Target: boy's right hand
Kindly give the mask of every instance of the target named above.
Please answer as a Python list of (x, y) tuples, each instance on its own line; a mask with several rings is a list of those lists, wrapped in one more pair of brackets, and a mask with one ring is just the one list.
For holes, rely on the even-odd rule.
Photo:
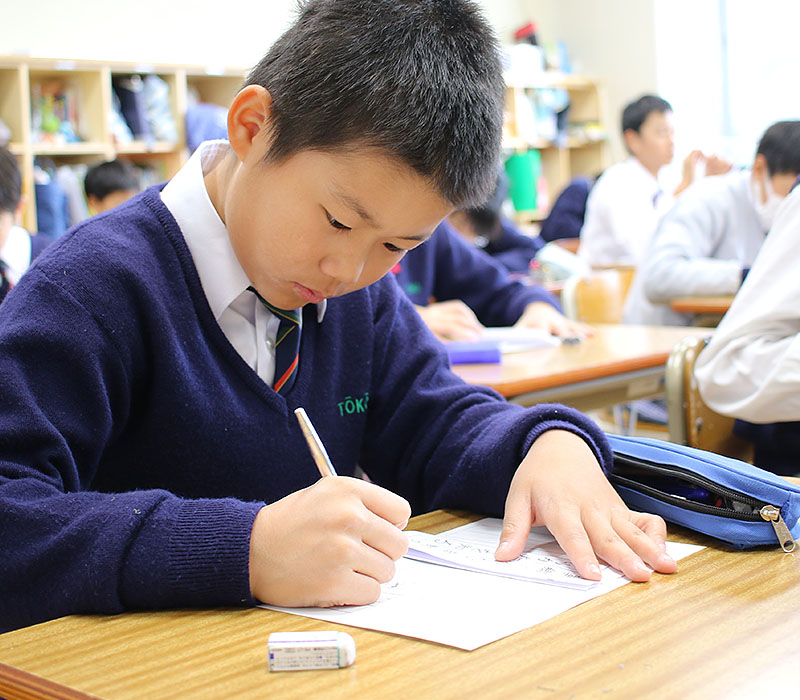
[(403, 531), (412, 512), (406, 499), (376, 485), (351, 477), (326, 477), (311, 485), (261, 509), (255, 518), (250, 543), (250, 583), (252, 595), (261, 602), (286, 607), (357, 605), (372, 603), (380, 597), (380, 584), (394, 577), (394, 562), (407, 553), (408, 538)]

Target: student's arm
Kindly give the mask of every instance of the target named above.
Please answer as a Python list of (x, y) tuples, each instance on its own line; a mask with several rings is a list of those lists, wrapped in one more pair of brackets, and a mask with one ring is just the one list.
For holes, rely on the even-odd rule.
[(510, 279), (506, 270), (485, 253), (471, 246), (445, 221), (437, 229), (432, 239), (427, 245), (434, 245), (436, 273), (433, 294), (436, 301), (461, 300), (474, 311), (479, 321), (485, 326), (511, 326), (519, 319), (527, 306), (534, 302), (545, 302), (558, 309), (558, 304), (553, 296), (538, 286), (526, 286)]
[[(4, 302), (0, 333), (0, 374), (4, 396), (0, 406), (0, 577), (0, 630), (74, 613), (117, 613), (126, 609), (198, 605), (228, 605), (251, 601), (248, 580), (249, 538), (255, 516), (263, 505), (232, 499), (182, 499), (160, 488), (108, 494), (89, 488), (107, 451), (114, 452), (123, 425), (134, 420), (138, 402), (150, 378), (138, 369), (137, 351), (106, 330), (98, 317), (87, 312), (66, 289), (34, 267)], [(65, 280), (81, 273), (66, 263), (61, 271)], [(167, 434), (179, 416), (165, 417), (163, 429)]]
[(800, 281), (793, 263), (800, 240), (800, 190), (796, 190), (786, 201), (752, 268), (729, 310), (715, 332), (709, 345), (698, 358), (695, 371), (703, 399), (718, 412), (754, 422), (800, 421)]
[(646, 296), (652, 303), (668, 303), (674, 298), (682, 296), (735, 294), (742, 281), (742, 267), (738, 260), (717, 259), (713, 257), (715, 250), (730, 228), (739, 222), (731, 222), (732, 212), (724, 207), (712, 205), (703, 199), (687, 193), (664, 218), (656, 231), (641, 268)]
[(634, 578), (642, 578), (641, 557), (662, 571), (675, 566), (659, 560), (652, 547), (658, 549), (664, 524), (657, 517), (632, 515), (619, 499), (602, 472), (611, 465), (611, 454), (604, 435), (591, 420), (566, 406), (547, 404), (525, 409), (509, 403), (488, 389), (467, 385), (449, 371), (446, 356), (405, 300), (381, 283), (369, 289), (376, 297), (375, 336), (378, 341), (372, 373), (374, 386), (360, 463), (372, 480), (407, 498), (416, 514), (437, 508), (464, 508), (481, 514), (507, 517), (506, 555), (521, 547), (519, 537), (533, 519), (553, 527), (561, 543), (574, 558), (581, 573), (592, 577), (593, 551), (621, 566)]

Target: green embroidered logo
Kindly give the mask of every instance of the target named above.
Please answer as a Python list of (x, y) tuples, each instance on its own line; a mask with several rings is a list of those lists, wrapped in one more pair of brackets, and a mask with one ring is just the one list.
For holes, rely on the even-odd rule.
[(418, 282), (410, 282), (405, 285), (405, 290), (408, 295), (419, 293), (422, 289), (422, 285)]
[(337, 404), (340, 412), (340, 416), (348, 415), (356, 413), (366, 413), (369, 399), (369, 393), (367, 392), (362, 398), (355, 398), (348, 396), (341, 402)]

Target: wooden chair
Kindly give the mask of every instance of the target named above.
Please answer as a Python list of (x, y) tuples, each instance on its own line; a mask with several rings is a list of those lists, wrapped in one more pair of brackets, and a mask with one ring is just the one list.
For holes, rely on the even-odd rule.
[[(592, 270), (588, 275), (574, 275), (567, 279), (561, 295), (562, 306), (565, 314), (568, 318), (589, 323), (619, 323), (622, 319), (625, 300), (635, 272), (634, 268), (619, 268)], [(638, 421), (637, 410), (633, 404), (612, 406), (612, 411), (617, 430), (622, 434), (633, 434)], [(629, 411), (627, 421), (624, 414), (625, 407)]]
[(749, 461), (752, 459), (752, 448), (748, 443), (733, 434), (734, 419), (720, 415), (707, 406), (700, 395), (693, 370), (697, 357), (708, 342), (708, 338), (687, 337), (674, 348), (667, 362), (665, 376), (665, 388), (667, 401), (669, 438), (673, 442)]
[(626, 297), (634, 275), (634, 268), (610, 268), (601, 270), (594, 270), (587, 275), (575, 275), (566, 281), (562, 295), (562, 301), (565, 315), (569, 318), (589, 323), (619, 323), (621, 320)]

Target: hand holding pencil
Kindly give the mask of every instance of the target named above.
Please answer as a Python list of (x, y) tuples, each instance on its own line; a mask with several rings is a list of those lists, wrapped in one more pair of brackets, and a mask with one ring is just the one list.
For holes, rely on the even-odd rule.
[(380, 585), (394, 577), (394, 562), (405, 554), (409, 545), (403, 530), (410, 516), (410, 506), (405, 499), (372, 483), (349, 477), (338, 477), (324, 446), (304, 410), (300, 407), (295, 413), (317, 468), (323, 477), (310, 486), (262, 508), (254, 520), (250, 545), (250, 583), (252, 595), (262, 602), (289, 607), (316, 606), (325, 607), (347, 604), (356, 605), (374, 602), (380, 595)]

